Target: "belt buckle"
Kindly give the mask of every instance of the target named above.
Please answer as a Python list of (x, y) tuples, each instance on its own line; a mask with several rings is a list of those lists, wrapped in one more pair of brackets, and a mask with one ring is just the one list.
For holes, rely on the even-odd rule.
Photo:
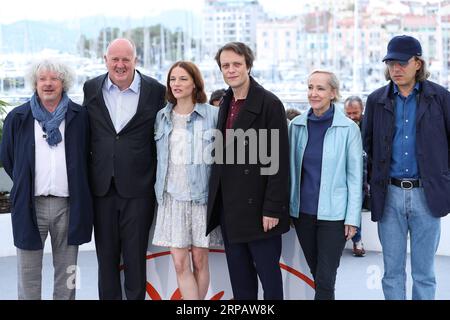
[(413, 187), (413, 183), (410, 181), (406, 180), (402, 180), (401, 183), (401, 188), (407, 190), (411, 190)]

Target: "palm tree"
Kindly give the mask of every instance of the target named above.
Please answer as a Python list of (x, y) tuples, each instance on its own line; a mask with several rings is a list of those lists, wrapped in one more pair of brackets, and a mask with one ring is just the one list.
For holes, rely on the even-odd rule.
[[(7, 213), (11, 211), (10, 206), (9, 191), (0, 191), (0, 213)], [(3, 124), (3, 118), (4, 116), (7, 112), (5, 107), (9, 105), (4, 101), (0, 100), (0, 143), (2, 138)], [(2, 168), (2, 165), (0, 161), (0, 168)]]

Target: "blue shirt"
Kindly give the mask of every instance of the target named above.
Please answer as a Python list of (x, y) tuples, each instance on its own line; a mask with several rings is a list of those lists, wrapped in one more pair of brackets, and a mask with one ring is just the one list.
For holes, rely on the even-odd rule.
[(395, 106), (395, 126), (394, 135), (392, 143), (392, 153), (390, 169), (390, 177), (401, 179), (404, 178), (419, 178), (420, 176), (417, 162), (416, 151), (416, 113), (418, 104), (417, 102), (420, 86), (417, 82), (412, 92), (407, 97), (403, 97), (399, 91), (398, 86), (394, 84)]
[(111, 80), (109, 76), (105, 82), (102, 91), (106, 106), (109, 112), (110, 117), (117, 134), (123, 129), (136, 113), (139, 100), (141, 79), (139, 74), (135, 71), (134, 77), (132, 82), (128, 88), (122, 91)]
[(323, 146), (325, 134), (328, 129), (332, 124), (334, 112), (334, 107), (333, 105), (321, 116), (316, 116), (310, 108), (308, 115), (307, 127), (308, 129), (308, 141), (303, 155), (302, 172), (300, 195), (301, 202), (300, 205), (300, 212), (312, 215), (317, 215), (320, 189), (322, 165), (323, 151)]

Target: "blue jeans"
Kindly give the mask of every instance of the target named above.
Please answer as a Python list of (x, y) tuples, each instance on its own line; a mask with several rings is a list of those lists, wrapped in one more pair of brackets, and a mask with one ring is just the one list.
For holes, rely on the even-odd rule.
[(359, 228), (356, 228), (356, 232), (354, 236), (352, 238), (353, 243), (356, 243), (360, 241), (361, 239), (361, 232), (362, 226), (361, 224)]
[(383, 216), (378, 223), (378, 233), (383, 252), (384, 270), (382, 284), (385, 300), (406, 300), (406, 273), (407, 241), (408, 231), (410, 235), (411, 263), (411, 273), (413, 281), (412, 300), (431, 300), (435, 298), (436, 280), (434, 270), (434, 260), (440, 237), (440, 218), (433, 217), (427, 205), (423, 188), (414, 188), (410, 190), (406, 190), (389, 184)]

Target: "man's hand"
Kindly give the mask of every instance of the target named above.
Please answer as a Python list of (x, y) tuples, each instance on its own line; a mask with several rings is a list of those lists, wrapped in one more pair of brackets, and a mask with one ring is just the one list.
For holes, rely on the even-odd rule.
[(265, 216), (263, 216), (263, 221), (262, 219), (264, 232), (270, 231), (273, 228), (278, 224), (279, 220), (278, 218), (274, 218)]

